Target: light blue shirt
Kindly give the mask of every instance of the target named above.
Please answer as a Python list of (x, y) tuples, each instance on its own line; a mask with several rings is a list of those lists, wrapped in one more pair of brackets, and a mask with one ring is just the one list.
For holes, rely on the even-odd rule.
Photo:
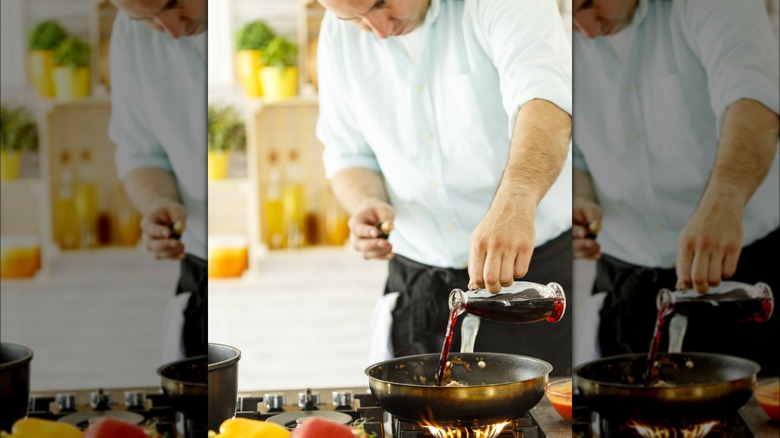
[[(433, 267), (466, 268), (471, 234), (488, 210), (507, 163), (511, 137), (519, 107), (533, 99), (546, 99), (571, 114), (571, 50), (554, 0), (468, 0), (462, 1), (432, 0), (424, 22), (424, 38), (418, 63), (412, 63), (401, 42), (394, 38), (382, 39), (326, 12), (320, 31), (318, 68), (320, 107), (317, 135), (325, 146), (324, 163), (328, 177), (345, 168), (362, 167), (382, 172), (391, 205), (396, 209), (395, 228), (390, 238), (396, 253)], [(569, 157), (559, 177), (537, 208), (535, 245), (545, 243), (571, 227), (571, 161)]]
[(117, 146), (116, 162), (120, 177), (137, 168), (150, 167), (160, 168), (174, 173), (183, 205), (187, 211), (186, 229), (181, 238), (187, 252), (203, 259), (207, 258), (207, 171), (207, 134), (206, 130), (207, 110), (206, 63), (193, 38), (171, 39), (167, 34), (155, 31), (142, 22), (131, 20), (121, 11), (117, 16), (112, 30), (110, 63), (111, 79), (112, 116), (109, 126), (109, 136)]
[[(671, 267), (675, 264), (679, 234), (695, 211), (716, 159), (719, 135), (727, 107), (739, 99), (754, 99), (778, 114), (780, 98), (778, 87), (778, 44), (762, 1), (702, 0), (675, 0), (671, 1), (641, 1), (632, 26), (632, 40), (625, 64), (620, 63), (605, 38), (590, 40), (577, 33), (574, 37), (575, 71), (574, 165), (591, 173), (599, 203), (603, 209), (603, 228), (598, 237), (603, 252), (633, 264), (651, 267)], [(763, 237), (780, 225), (778, 156), (775, 155), (769, 174), (746, 206), (744, 221), (744, 246)]]

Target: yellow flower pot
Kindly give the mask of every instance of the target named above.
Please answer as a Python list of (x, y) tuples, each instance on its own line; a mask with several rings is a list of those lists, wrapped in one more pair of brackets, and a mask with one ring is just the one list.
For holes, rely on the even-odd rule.
[(297, 94), (298, 82), (298, 67), (281, 67), (269, 66), (261, 68), (260, 73), (261, 82), (264, 92), (264, 97), (271, 99), (280, 99), (293, 97)]
[(17, 151), (4, 151), (0, 151), (0, 180), (13, 180), (19, 177), (21, 166), (21, 152)]
[(79, 67), (75, 69), (71, 67), (56, 67), (53, 73), (55, 93), (57, 99), (68, 101), (75, 100), (89, 96), (90, 92), (90, 67)]
[(260, 59), (261, 55), (261, 51), (255, 50), (243, 50), (236, 52), (236, 69), (237, 77), (245, 93), (249, 97), (259, 97), (263, 95), (261, 83), (258, 76), (258, 72), (262, 65)]
[(31, 80), (38, 95), (44, 98), (51, 98), (55, 96), (55, 92), (52, 73), (55, 67), (53, 59), (53, 51), (30, 51), (28, 54), (28, 67)]
[(230, 153), (227, 151), (216, 151), (208, 150), (208, 179), (224, 179), (227, 175), (228, 166)]

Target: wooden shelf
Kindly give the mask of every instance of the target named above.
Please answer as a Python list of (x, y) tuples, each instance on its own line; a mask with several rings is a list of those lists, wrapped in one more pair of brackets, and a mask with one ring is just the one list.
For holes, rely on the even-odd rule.
[[(307, 246), (325, 245), (327, 233), (326, 225), (328, 213), (339, 208), (325, 175), (322, 160), (323, 146), (315, 136), (315, 129), (318, 116), (318, 102), (316, 98), (306, 97), (296, 97), (291, 99), (276, 101), (250, 100), (246, 116), (247, 138), (247, 154), (249, 182), (248, 215), (248, 234), (250, 247), (268, 245), (270, 240), (264, 204), (269, 192), (269, 176), (272, 166), (276, 167), (282, 183), (288, 180), (288, 172), (293, 151), (297, 156), (297, 164), (304, 189), (304, 203), (307, 219)], [(271, 155), (277, 158), (272, 165)]]

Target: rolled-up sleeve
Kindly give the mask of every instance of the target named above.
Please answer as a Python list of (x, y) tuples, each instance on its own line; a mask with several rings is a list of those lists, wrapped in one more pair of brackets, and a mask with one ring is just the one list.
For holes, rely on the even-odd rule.
[(544, 0), (510, 1), (481, 0), (467, 3), (467, 8), (475, 8), (471, 11), (467, 10), (464, 16), (477, 21), (476, 28), (484, 30), (476, 35), (490, 53), (499, 74), (503, 105), (513, 121), (518, 110), (527, 102), (536, 99), (548, 100), (568, 113), (572, 115), (572, 84), (571, 49), (555, 2)]
[[(110, 56), (110, 66), (112, 90), (111, 95), (112, 113), (108, 129), (109, 137), (117, 146), (115, 159), (120, 179), (136, 168), (155, 167), (171, 171), (172, 167), (168, 156), (151, 130), (148, 115), (144, 110), (143, 84), (138, 83), (139, 75), (133, 75), (134, 69), (143, 67), (142, 63), (132, 64), (127, 61), (130, 49), (127, 42), (134, 37), (129, 28), (132, 24), (121, 11), (116, 18), (112, 33)], [(143, 56), (134, 58), (144, 60)]]
[(337, 36), (336, 27), (340, 25), (332, 14), (327, 12), (322, 23), (318, 46), (319, 115), (316, 131), (317, 138), (324, 144), (323, 160), (326, 176), (330, 178), (342, 169), (357, 167), (380, 171), (379, 165), (375, 156), (360, 129), (349, 98), (351, 94), (345, 71), (339, 67), (348, 59), (343, 47)]
[(717, 117), (719, 130), (728, 107), (739, 99), (751, 99), (759, 102), (776, 113), (780, 113), (780, 86), (778, 82), (780, 63), (777, 39), (773, 33), (763, 1), (759, 0), (734, 1), (724, 0), (690, 0), (677, 6), (684, 9), (674, 16), (683, 21), (680, 25), (707, 72), (707, 86), (709, 90), (711, 106)]

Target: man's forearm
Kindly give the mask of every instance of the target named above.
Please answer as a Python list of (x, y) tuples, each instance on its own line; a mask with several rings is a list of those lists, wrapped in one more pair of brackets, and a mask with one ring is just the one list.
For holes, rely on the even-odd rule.
[(731, 202), (743, 207), (763, 181), (767, 174), (777, 151), (778, 132), (780, 123), (777, 114), (756, 101), (744, 99), (733, 103), (726, 112), (715, 164), (703, 196), (703, 201), (709, 200), (715, 202)]
[(123, 184), (126, 192), (136, 208), (144, 215), (161, 206), (167, 204), (181, 202), (175, 178), (172, 173), (163, 169), (151, 167), (145, 167), (132, 170), (123, 178)]
[(587, 172), (576, 168), (573, 171), (573, 197), (576, 199), (583, 199), (598, 204), (597, 197), (596, 197), (591, 175)]
[(571, 117), (555, 105), (545, 100), (534, 100), (525, 104), (518, 113), (507, 165), (500, 186), (496, 193), (496, 199), (502, 198), (529, 202), (533, 205), (538, 204), (555, 181), (560, 173), (567, 156), (571, 132)]
[(373, 203), (380, 202), (387, 203), (388, 201), (383, 179), (381, 175), (375, 171), (363, 168), (350, 168), (339, 171), (331, 179), (331, 185), (334, 193), (344, 209), (351, 215), (353, 215), (363, 208)]

